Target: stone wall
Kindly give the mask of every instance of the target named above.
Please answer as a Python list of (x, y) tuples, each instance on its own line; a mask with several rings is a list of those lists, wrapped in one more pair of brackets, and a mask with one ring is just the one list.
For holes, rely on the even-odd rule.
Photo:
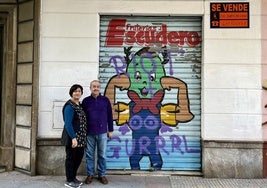
[[(37, 156), (36, 173), (40, 175), (64, 175), (65, 173), (65, 147), (61, 145), (60, 140), (58, 139), (39, 139), (37, 142)], [(78, 171), (78, 174), (84, 175), (86, 174), (85, 165), (85, 158), (84, 158), (80, 167)]]
[(203, 167), (203, 176), (207, 178), (262, 178), (262, 142), (242, 142), (234, 141), (236, 142), (226, 141), (203, 141), (203, 157), (202, 161)]

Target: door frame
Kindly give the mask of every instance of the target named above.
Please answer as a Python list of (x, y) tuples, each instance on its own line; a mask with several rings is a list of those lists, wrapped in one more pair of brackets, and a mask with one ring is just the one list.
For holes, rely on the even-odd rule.
[(5, 170), (13, 170), (14, 166), (15, 128), (16, 94), (16, 51), (17, 29), (16, 27), (17, 9), (16, 5), (0, 5), (0, 21), (3, 26), (3, 42), (2, 77), (2, 89), (1, 98), (2, 102), (1, 107), (1, 120), (0, 129), (1, 127), (0, 136), (0, 164), (5, 166)]

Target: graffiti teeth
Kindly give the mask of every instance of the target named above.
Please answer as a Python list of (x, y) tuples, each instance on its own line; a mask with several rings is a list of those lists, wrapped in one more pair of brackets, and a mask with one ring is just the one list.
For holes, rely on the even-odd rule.
[(147, 96), (148, 92), (149, 91), (145, 88), (144, 88), (140, 90), (142, 96), (145, 96), (143, 97)]

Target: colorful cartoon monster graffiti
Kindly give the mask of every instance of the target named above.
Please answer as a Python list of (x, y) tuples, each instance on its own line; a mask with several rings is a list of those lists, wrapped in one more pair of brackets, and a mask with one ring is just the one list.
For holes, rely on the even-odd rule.
[[(133, 141), (132, 148), (132, 152), (129, 158), (131, 169), (136, 170), (140, 170), (140, 165), (139, 163), (143, 156), (148, 156), (151, 167), (155, 170), (161, 169), (163, 164), (162, 158), (158, 148), (159, 148), (158, 138), (160, 129), (167, 126), (176, 127), (179, 123), (191, 121), (194, 117), (190, 110), (188, 95), (187, 84), (180, 79), (170, 76), (166, 76), (164, 66), (168, 61), (168, 57), (166, 51), (162, 51), (162, 58), (158, 52), (152, 51), (150, 47), (145, 47), (134, 53), (130, 51), (132, 47), (124, 48), (125, 55), (124, 60), (126, 64), (126, 72), (117, 74), (110, 78), (105, 89), (105, 95), (109, 98), (112, 104), (113, 114), (113, 118), (118, 126), (126, 125), (131, 129)], [(163, 104), (163, 101), (166, 90), (171, 90), (173, 89), (177, 89), (176, 103), (169, 103)], [(116, 101), (116, 90), (127, 90), (127, 96), (131, 101), (127, 103), (120, 101)]]

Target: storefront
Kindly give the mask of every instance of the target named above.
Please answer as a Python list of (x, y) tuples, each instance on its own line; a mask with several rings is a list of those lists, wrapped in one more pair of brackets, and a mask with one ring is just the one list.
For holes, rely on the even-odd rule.
[[(261, 84), (265, 69), (266, 62), (264, 54), (266, 36), (262, 21), (266, 16), (263, 10), (267, 5), (262, 1), (235, 1), (219, 2), (198, 0), (186, 1), (110, 1), (35, 0), (19, 1), (15, 0), (1, 6), (1, 11), (9, 10), (8, 16), (3, 16), (3, 30), (13, 45), (8, 52), (12, 52), (12, 58), (5, 58), (5, 44), (3, 48), (3, 70), (9, 70), (9, 74), (2, 74), (2, 99), (1, 140), (1, 164), (5, 164), (10, 169), (14, 168), (33, 174), (64, 174), (64, 149), (59, 140), (63, 125), (61, 111), (63, 105), (68, 98), (68, 88), (75, 83), (83, 84), (85, 91), (83, 97), (90, 95), (89, 82), (98, 78), (102, 84), (101, 93), (109, 97), (113, 107), (114, 129), (114, 137), (108, 141), (108, 173), (127, 172), (142, 173), (156, 170), (160, 173), (199, 175), (206, 177), (224, 177), (247, 178), (263, 177), (264, 146), (265, 131), (263, 123), (266, 113), (264, 91)], [(84, 160), (80, 172), (85, 175)], [(11, 78), (11, 87), (7, 90), (9, 82), (7, 75)], [(7, 59), (10, 67), (5, 69)]]
[[(112, 104), (116, 123), (115, 130), (116, 136), (109, 141), (110, 148), (108, 158), (110, 169), (141, 169), (146, 170), (150, 169), (171, 170), (189, 170), (200, 171), (201, 167), (200, 111), (201, 77), (201, 34), (202, 22), (201, 17), (182, 17), (118, 16), (100, 16), (100, 49), (99, 78), (102, 83), (104, 94), (110, 98)], [(125, 77), (130, 79), (125, 82)], [(120, 109), (117, 113), (115, 109)]]

